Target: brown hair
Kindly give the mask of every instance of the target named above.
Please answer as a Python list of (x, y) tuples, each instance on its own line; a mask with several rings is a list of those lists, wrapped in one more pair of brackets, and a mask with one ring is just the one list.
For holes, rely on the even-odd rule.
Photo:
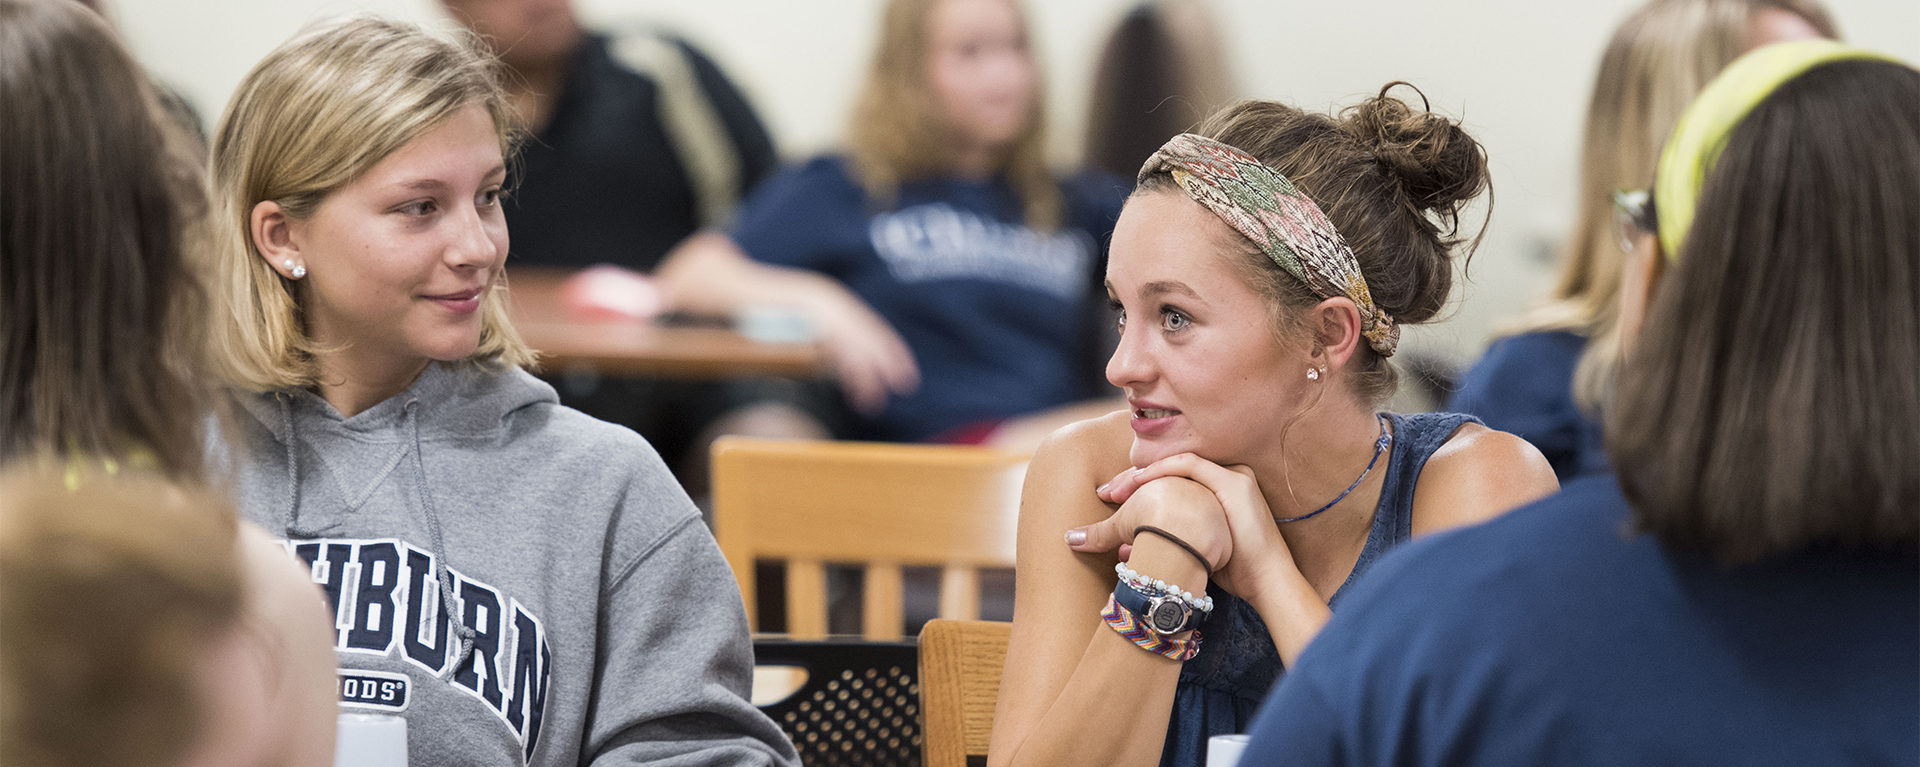
[(1704, 186), (1682, 260), (1668, 266), (1622, 374), (1606, 430), (1608, 450), (1639, 525), (1673, 546), (1710, 553), (1723, 562), (1737, 563), (1800, 549), (1814, 543), (1920, 547), (1920, 286), (1920, 111), (1920, 71), (1888, 62), (1831, 63), (1808, 71), (1763, 100), (1731, 133)]
[(195, 262), (206, 207), (193, 142), (165, 118), (154, 88), (100, 17), (76, 3), (0, 0), (0, 194), (0, 460), (36, 453), (108, 459), (156, 459), (169, 474), (191, 478), (201, 473), (206, 400), (200, 378), (206, 308)]
[[(218, 365), (228, 382), (253, 392), (306, 388), (317, 384), (319, 351), (307, 336), (293, 283), (282, 277), (260, 255), (249, 226), (253, 208), (262, 201), (277, 201), (291, 218), (308, 218), (327, 196), (470, 104), (482, 104), (491, 116), (503, 155), (513, 157), (514, 120), (500, 81), (498, 63), (468, 31), (442, 38), (412, 24), (362, 17), (333, 21), (304, 32), (267, 55), (240, 83), (221, 121), (212, 150), (216, 287), (223, 310), (214, 326)], [(482, 300), (480, 341), (469, 362), (529, 366), (536, 358), (509, 323), (505, 279), (498, 279)]]
[(24, 464), (0, 477), (0, 762), (8, 765), (162, 767), (183, 759), (205, 727), (202, 677), (216, 639), (238, 628), (243, 597), (233, 509), (209, 494), (138, 474), (113, 477), (87, 471), (35, 470)]
[[(1469, 202), (1491, 188), (1483, 147), (1454, 121), (1386, 94), (1401, 83), (1391, 83), (1372, 98), (1332, 116), (1307, 112), (1278, 102), (1250, 101), (1231, 106), (1208, 119), (1196, 132), (1243, 150), (1286, 176), (1322, 209), (1353, 250), (1375, 303), (1403, 326), (1432, 320), (1446, 306), (1452, 286), (1454, 249), (1469, 241), (1460, 234), (1460, 216)], [(1279, 328), (1288, 334), (1302, 332), (1296, 313), (1321, 299), (1247, 241), (1236, 261), (1273, 306)], [(1392, 397), (1398, 382), (1393, 364), (1363, 343), (1356, 355), (1356, 389), (1365, 400), (1377, 404)], [(1168, 173), (1159, 173), (1142, 180), (1137, 193), (1179, 189)], [(1469, 254), (1478, 241), (1477, 235), (1467, 247)]]
[(1542, 304), (1500, 330), (1499, 334), (1547, 331), (1573, 331), (1591, 338), (1574, 380), (1582, 405), (1599, 410), (1617, 363), (1616, 321), (1623, 253), (1611, 197), (1616, 190), (1649, 189), (1659, 153), (1680, 115), (1709, 81), (1746, 50), (1748, 25), (1755, 12), (1770, 8), (1800, 15), (1825, 37), (1838, 39), (1838, 30), (1818, 0), (1652, 0), (1634, 11), (1614, 32), (1602, 56), (1589, 101), (1582, 142), (1576, 217), (1554, 286)]
[[(953, 131), (930, 84), (931, 13), (940, 0), (889, 0), (883, 15), (880, 39), (866, 81), (855, 106), (848, 132), (849, 152), (858, 181), (874, 200), (892, 201), (901, 182), (941, 175), (951, 170)], [(1048, 230), (1061, 224), (1064, 204), (1058, 185), (1047, 165), (1043, 88), (1036, 82), (1027, 126), (1002, 154), (998, 168), (1022, 201), (1026, 225)], [(1017, 0), (1005, 0), (1024, 19), (1026, 14)]]

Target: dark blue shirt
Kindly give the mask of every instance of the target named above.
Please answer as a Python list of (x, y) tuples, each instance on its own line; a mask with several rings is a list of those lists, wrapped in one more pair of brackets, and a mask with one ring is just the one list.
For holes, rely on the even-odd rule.
[(751, 257), (765, 263), (815, 270), (839, 280), (893, 326), (912, 351), (921, 372), (920, 388), (911, 394), (893, 397), (871, 426), (880, 439), (916, 441), (969, 424), (1027, 414), (1105, 393), (1091, 383), (1089, 364), (1104, 364), (1104, 355), (1090, 349), (1098, 335), (1088, 324), (1095, 308), (1104, 313), (1105, 291), (1095, 291), (1104, 270), (1104, 247), (1128, 190), (1122, 182), (1101, 176), (1063, 185), (1066, 202), (1065, 227), (1043, 232), (1025, 226), (1021, 200), (1003, 180), (978, 181), (944, 178), (905, 183), (891, 205), (878, 205), (851, 177), (844, 159), (827, 156), (769, 179), (747, 202), (731, 236)]
[(1464, 374), (1446, 410), (1476, 415), (1491, 428), (1521, 436), (1537, 448), (1550, 463), (1560, 481), (1608, 471), (1599, 425), (1584, 415), (1576, 405), (1572, 390), (1574, 371), (1588, 340), (1584, 335), (1565, 331), (1525, 333), (1496, 339), (1483, 356)]
[(1628, 508), (1611, 476), (1573, 482), (1564, 492), (1487, 523), (1413, 543), (1384, 558), (1303, 654), (1258, 715), (1244, 765), (1709, 765), (1920, 764), (1920, 559), (1914, 551), (1870, 551), (1819, 547), (1767, 562), (1730, 569), (1625, 532)]
[[(565, 82), (548, 125), (521, 148), (519, 163), (509, 163), (511, 193), (504, 200), (514, 265), (582, 267), (605, 262), (645, 271), (653, 269), (666, 253), (701, 225), (691, 179), (660, 116), (660, 86), (651, 78), (627, 67), (611, 52), (616, 40), (600, 35), (586, 35), (569, 64)], [(738, 190), (748, 190), (779, 167), (771, 139), (750, 105), (712, 61), (680, 39), (665, 38), (685, 56), (702, 96), (719, 119), (723, 143), (739, 160)]]

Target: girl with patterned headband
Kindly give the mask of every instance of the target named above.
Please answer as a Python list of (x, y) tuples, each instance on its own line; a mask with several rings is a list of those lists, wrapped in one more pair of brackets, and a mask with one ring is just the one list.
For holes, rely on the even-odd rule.
[(1394, 557), (1345, 607), (1264, 705), (1241, 765), (1738, 765), (1915, 764), (1920, 751), (1920, 168), (1920, 69), (1832, 41), (1793, 41), (1758, 48), (1729, 65), (1679, 117), (1655, 172), (1657, 215), (1622, 264), (1620, 322), (1623, 359), (1604, 442), (1615, 475), (1579, 478), (1549, 500)]
[(1477, 522), (1557, 489), (1551, 469), (1530, 445), (1461, 415), (1381, 413), (1397, 382), (1391, 363), (1401, 325), (1433, 319), (1449, 296), (1461, 209), (1488, 187), (1480, 144), (1450, 121), (1383, 92), (1333, 117), (1270, 102), (1241, 103), (1169, 142), (1147, 162), (1116, 229), (1105, 285), (1122, 318), (1121, 343), (1107, 366), (1108, 381), (1126, 390), (1131, 409), (1059, 431), (1035, 455), (1023, 500), (1016, 614), (990, 755), (991, 764), (1201, 764), (1209, 736), (1244, 731), (1259, 701), (1327, 620), (1330, 608), (1382, 553), (1412, 536)]

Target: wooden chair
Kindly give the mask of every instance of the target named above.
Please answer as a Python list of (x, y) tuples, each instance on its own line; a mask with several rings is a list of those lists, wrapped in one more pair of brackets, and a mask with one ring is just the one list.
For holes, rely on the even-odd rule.
[(983, 763), (989, 744), (1002, 671), (1011, 631), (1010, 622), (933, 620), (926, 624), (920, 635), (920, 688), (924, 721), (925, 767), (964, 767), (973, 763)]
[(862, 636), (875, 641), (900, 641), (903, 633), (902, 569), (905, 565), (942, 567), (938, 612), (941, 618), (970, 619), (978, 617), (980, 567), (1013, 567), (1019, 495), (1028, 456), (980, 447), (763, 440), (727, 436), (713, 447), (714, 522), (717, 540), (740, 585), (750, 620), (757, 622), (754, 564), (759, 560), (785, 560), (788, 634), (799, 641), (827, 636), (826, 563), (865, 563)]

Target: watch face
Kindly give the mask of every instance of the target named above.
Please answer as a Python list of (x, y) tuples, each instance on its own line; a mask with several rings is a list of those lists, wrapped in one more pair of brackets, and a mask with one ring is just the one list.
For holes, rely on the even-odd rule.
[(1187, 612), (1179, 602), (1167, 600), (1157, 602), (1149, 607), (1148, 621), (1150, 626), (1158, 632), (1164, 634), (1173, 633), (1181, 629), (1186, 620)]

